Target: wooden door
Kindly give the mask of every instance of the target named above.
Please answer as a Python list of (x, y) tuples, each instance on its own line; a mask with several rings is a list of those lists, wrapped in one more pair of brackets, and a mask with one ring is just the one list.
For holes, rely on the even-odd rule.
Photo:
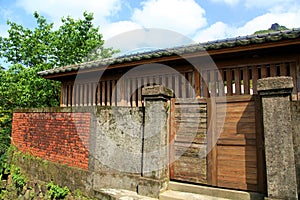
[[(261, 125), (260, 102), (256, 96), (246, 95), (238, 95), (225, 98), (218, 98), (203, 100), (193, 101), (189, 99), (182, 99), (172, 100), (171, 119), (171, 142), (174, 141), (170, 152), (171, 158), (175, 159), (170, 169), (170, 176), (172, 180), (176, 180), (200, 184), (205, 184), (225, 188), (259, 192), (265, 193), (265, 176), (264, 157)], [(203, 151), (206, 148), (206, 156), (200, 155)]]

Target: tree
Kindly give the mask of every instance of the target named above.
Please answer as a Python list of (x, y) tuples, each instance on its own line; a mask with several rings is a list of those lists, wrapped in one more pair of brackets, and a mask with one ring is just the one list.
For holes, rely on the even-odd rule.
[(8, 37), (0, 37), (0, 58), (3, 58), (12, 65), (6, 70), (0, 67), (0, 156), (3, 154), (9, 145), (11, 128), (12, 114), (14, 109), (20, 107), (24, 108), (35, 107), (51, 107), (59, 105), (60, 87), (60, 83), (44, 79), (36, 74), (39, 71), (46, 70), (58, 66), (63, 66), (91, 60), (109, 57), (117, 51), (110, 48), (104, 48), (102, 36), (99, 32), (99, 27), (94, 27), (93, 22), (93, 14), (83, 13), (83, 19), (74, 20), (70, 17), (62, 18), (62, 24), (57, 30), (53, 30), (53, 23), (48, 23), (46, 19), (35, 11), (34, 16), (37, 22), (36, 28), (32, 29), (26, 28), (19, 24), (9, 21), (7, 22), (10, 27), (8, 31)]
[(62, 18), (62, 25), (57, 30), (53, 30), (53, 23), (48, 23), (44, 17), (35, 12), (34, 16), (37, 22), (37, 27), (33, 30), (26, 28), (14, 22), (9, 21), (7, 22), (10, 27), (8, 31), (9, 35), (7, 38), (0, 38), (0, 56), (5, 57), (7, 61), (13, 64), (21, 64), (28, 67), (42, 66), (43, 69), (48, 69), (57, 66), (63, 66), (86, 61), (109, 57), (117, 51), (110, 48), (104, 48), (103, 43), (102, 36), (99, 32), (99, 27), (95, 28), (92, 22), (93, 20), (93, 14), (85, 12), (83, 13), (84, 19), (74, 20), (72, 17)]

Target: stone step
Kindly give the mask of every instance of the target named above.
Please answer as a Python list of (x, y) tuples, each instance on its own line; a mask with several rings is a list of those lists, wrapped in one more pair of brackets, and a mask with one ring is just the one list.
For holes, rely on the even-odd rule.
[(193, 193), (182, 192), (170, 190), (168, 190), (160, 194), (159, 199), (160, 200), (231, 200), (226, 198), (215, 197), (204, 195), (197, 194)]
[[(170, 181), (172, 182), (169, 182), (168, 190), (171, 190), (165, 192), (161, 194), (163, 199), (164, 198), (169, 198), (169, 200), (171, 200), (168, 196), (169, 194), (180, 195), (178, 196), (182, 195), (184, 196), (188, 194), (180, 194), (183, 193), (188, 193), (201, 195), (207, 198), (208, 199), (217, 199), (244, 200), (262, 200), (264, 199), (264, 195), (258, 193), (252, 192), (241, 191), (225, 189), (216, 188), (212, 187), (196, 185), (183, 183), (176, 182)], [(174, 194), (173, 192), (182, 192), (180, 193)], [(200, 196), (199, 195), (199, 199), (204, 199)], [(184, 198), (178, 197), (179, 199), (183, 199)], [(163, 196), (166, 195), (166, 197)]]
[(102, 189), (99, 191), (95, 191), (95, 195), (98, 199), (105, 200), (159, 200), (157, 199), (139, 195), (135, 192), (122, 189)]

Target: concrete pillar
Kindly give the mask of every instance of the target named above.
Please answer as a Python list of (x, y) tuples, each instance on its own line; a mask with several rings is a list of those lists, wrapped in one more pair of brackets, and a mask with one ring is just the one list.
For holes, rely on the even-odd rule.
[(297, 190), (296, 175), (293, 142), (291, 114), (291, 107), (290, 103), (291, 99), (291, 94), (293, 87), (293, 81), (291, 77), (271, 77), (258, 80), (257, 85), (258, 83), (257, 89), (262, 99), (263, 119), (264, 138), (266, 159), (267, 183), (268, 197), (265, 199), (288, 199), (292, 200), (297, 199)]
[(168, 164), (169, 160), (168, 155), (169, 146), (168, 117), (169, 106), (168, 101), (174, 95), (172, 90), (160, 85), (156, 85), (143, 88), (142, 93), (144, 100), (145, 107), (144, 124), (143, 153), (142, 176), (148, 178), (156, 180), (164, 180), (168, 179)]

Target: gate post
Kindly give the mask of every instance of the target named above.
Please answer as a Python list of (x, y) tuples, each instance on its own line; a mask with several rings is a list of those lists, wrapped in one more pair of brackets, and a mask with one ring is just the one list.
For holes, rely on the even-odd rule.
[(268, 197), (265, 199), (288, 199), (292, 200), (297, 199), (297, 188), (295, 164), (293, 144), (291, 113), (291, 107), (290, 103), (291, 99), (291, 94), (293, 87), (293, 81), (291, 77), (272, 77), (268, 78), (264, 78), (257, 81), (257, 89), (262, 99), (263, 121), (264, 137), (266, 160), (267, 182), (267, 187)]
[[(148, 179), (154, 180), (159, 182), (159, 188), (156, 188), (157, 192), (164, 189), (169, 178), (168, 170), (169, 154), (168, 147), (169, 149), (168, 141), (169, 137), (168, 128), (169, 121), (168, 120), (168, 113), (169, 105), (167, 102), (173, 95), (173, 91), (165, 87), (158, 85), (150, 86), (143, 88), (142, 93), (144, 100), (145, 109), (144, 118), (144, 126), (143, 145), (142, 152), (143, 156), (142, 165), (142, 176)], [(139, 187), (139, 193), (143, 193), (142, 191), (142, 184)]]

